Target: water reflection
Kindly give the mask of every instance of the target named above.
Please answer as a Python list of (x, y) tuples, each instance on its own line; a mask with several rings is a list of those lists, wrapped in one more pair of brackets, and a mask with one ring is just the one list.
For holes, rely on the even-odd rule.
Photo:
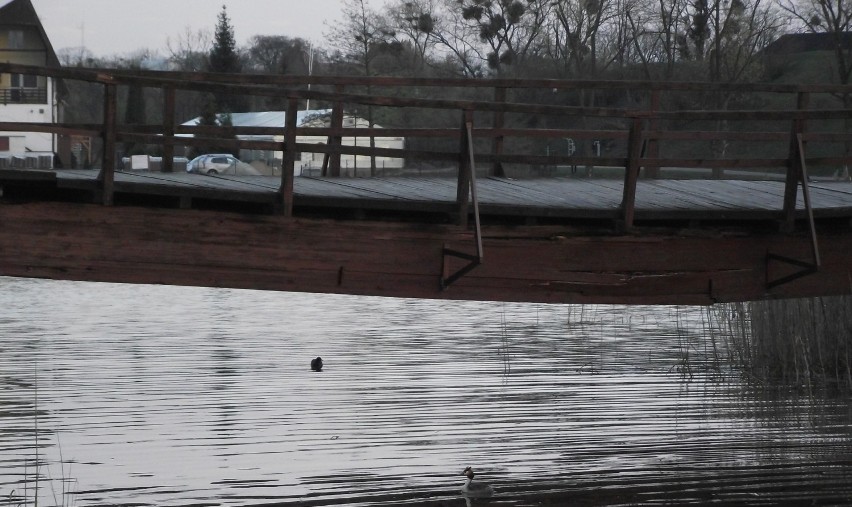
[[(849, 398), (751, 389), (724, 367), (724, 353), (705, 331), (706, 309), (662, 307), (587, 307), (382, 299), (191, 288), (89, 284), (0, 278), (0, 498), (31, 498), (38, 468), (41, 505), (62, 504), (63, 495), (77, 505), (466, 505), (459, 471), (471, 465), (499, 491), (497, 496), (470, 505), (610, 505), (644, 503), (774, 503), (805, 498), (824, 504), (852, 502)], [(320, 355), (324, 361), (323, 373), (310, 371), (309, 361)]]

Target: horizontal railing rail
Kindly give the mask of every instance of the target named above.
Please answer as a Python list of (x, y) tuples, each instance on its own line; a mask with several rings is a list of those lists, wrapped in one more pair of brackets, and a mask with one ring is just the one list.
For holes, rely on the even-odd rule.
[(38, 75), (55, 78), (121, 85), (138, 85), (158, 87), (168, 83), (188, 86), (192, 83), (208, 83), (233, 84), (237, 86), (256, 85), (268, 85), (294, 87), (312, 85), (335, 86), (387, 87), (484, 88), (583, 90), (623, 90), (627, 89), (680, 92), (761, 92), (787, 94), (805, 93), (852, 94), (852, 85), (833, 84), (753, 83), (700, 82), (688, 81), (608, 80), (518, 79), (426, 78), (379, 76), (371, 77), (349, 76), (299, 76), (264, 74), (227, 74), (206, 72), (160, 71), (74, 67), (43, 67), (0, 62), (0, 72)]

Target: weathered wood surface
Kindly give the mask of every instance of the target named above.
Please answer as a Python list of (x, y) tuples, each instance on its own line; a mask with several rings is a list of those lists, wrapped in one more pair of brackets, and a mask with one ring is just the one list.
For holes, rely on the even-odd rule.
[[(0, 63), (0, 71), (94, 82), (104, 86), (103, 125), (0, 123), (0, 130), (87, 134), (101, 136), (103, 171), (0, 171), (0, 187), (9, 192), (0, 206), (0, 274), (91, 280), (164, 283), (417, 297), (563, 302), (691, 303), (852, 292), (848, 260), (852, 191), (850, 182), (810, 182), (813, 216), (805, 207), (799, 188), (807, 191), (807, 168), (842, 168), (851, 164), (846, 126), (852, 111), (820, 100), (823, 109), (808, 108), (810, 94), (849, 94), (850, 86), (530, 80), (444, 80), (384, 78), (262, 76), (31, 67)], [(200, 147), (209, 144), (284, 152), (284, 174), (272, 177), (207, 177), (171, 172), (167, 161), (161, 173), (115, 171), (116, 144), (129, 141), (159, 145), (167, 155), (179, 144)], [(176, 91), (235, 93), (288, 100), (286, 125), (273, 128), (178, 126), (173, 104)], [(432, 164), (459, 167), (458, 178), (292, 178), (298, 152), (324, 154), (323, 174), (341, 176), (340, 154), (431, 160)], [(115, 118), (118, 86), (142, 86), (163, 90), (165, 116), (161, 125), (119, 125)], [(343, 128), (344, 107), (379, 106), (414, 115), (425, 108), (437, 123), (411, 122), (417, 128)], [(773, 97), (776, 107), (742, 110), (705, 110), (713, 104), (699, 100), (691, 110), (678, 101), (661, 101), (662, 91), (702, 95), (738, 91)], [(537, 169), (560, 165), (612, 165), (614, 179), (555, 178), (514, 180), (503, 177), (511, 163)], [(344, 146), (341, 135), (379, 136), (391, 134), (407, 138), (458, 138), (460, 151), (435, 149), (447, 143), (412, 144), (412, 150)], [(777, 172), (777, 181), (661, 180), (656, 177), (671, 167), (711, 169), (715, 179), (732, 169), (749, 174), (758, 169)], [(310, 98), (333, 104), (330, 125), (317, 128), (296, 125), (298, 102)], [(565, 138), (612, 143), (604, 154), (551, 152), (549, 142)], [(446, 254), (448, 250), (470, 252), (481, 243), (485, 261), (444, 291), (440, 280), (454, 280), (466, 261)], [(559, 90), (618, 91), (592, 108)], [(461, 226), (477, 208), (484, 220), (481, 237)], [(784, 283), (800, 264), (813, 269), (822, 260), (818, 273)], [(473, 189), (470, 168), (477, 164), (499, 177), (479, 177)], [(285, 140), (237, 139), (236, 135), (262, 132)], [(448, 87), (492, 89), (491, 93), (446, 93)], [(329, 136), (324, 144), (296, 143), (304, 135)], [(722, 157), (707, 142), (735, 141)], [(452, 128), (452, 116), (463, 118), (461, 130)], [(807, 223), (808, 234), (796, 234), (797, 223)], [(38, 199), (70, 201), (65, 204), (38, 203)], [(760, 149), (736, 144), (762, 142)], [(796, 106), (779, 95), (796, 96)], [(672, 229), (690, 225), (687, 235)], [(97, 208), (80, 200), (111, 205)]]
[[(636, 193), (636, 217), (640, 220), (696, 220), (707, 219), (768, 220), (781, 218), (785, 186), (781, 181), (713, 180), (639, 180)], [(476, 181), (481, 213), (495, 215), (615, 219), (622, 198), (623, 182), (619, 180), (567, 178), (512, 179), (480, 176)], [(409, 176), (380, 178), (328, 178), (296, 177), (294, 183), (295, 206), (345, 207), (355, 209), (396, 209), (402, 211), (452, 211), (456, 196), (455, 178), (421, 177)], [(271, 203), (280, 184), (280, 177), (234, 176), (205, 176), (181, 173), (135, 172), (116, 172), (115, 185), (116, 192)], [(815, 215), (822, 218), (852, 216), (852, 182), (844, 181), (811, 182), (811, 194)], [(56, 172), (57, 186), (62, 188), (90, 189), (98, 172), (82, 170), (61, 170)], [(802, 213), (804, 205), (800, 191), (796, 208)], [(32, 171), (21, 171), (22, 177), (26, 177)], [(0, 182), (5, 178), (0, 170)]]
[[(570, 219), (617, 218), (623, 186), (619, 180), (562, 178), (519, 180), (492, 177), (477, 179), (482, 216), (561, 217), (565, 226), (485, 225), (483, 231), (484, 262), (444, 291), (440, 281), (462, 267), (463, 261), (442, 255), (445, 248), (473, 253), (475, 243), (471, 231), (454, 225), (298, 218), (299, 208), (453, 213), (457, 183), (451, 178), (298, 178), (293, 181), (297, 218), (228, 212), (62, 203), (0, 204), (0, 271), (2, 275), (117, 282), (170, 284), (409, 297), (519, 301), (706, 304), (722, 301), (848, 293), (852, 287), (852, 233), (847, 222), (852, 215), (852, 182), (814, 182), (810, 187), (817, 218), (844, 218), (846, 227), (821, 227), (819, 242), (823, 265), (819, 272), (769, 290), (766, 285), (794, 271), (792, 266), (766, 259), (769, 253), (806, 261), (810, 258), (808, 236), (754, 231), (638, 231), (624, 235), (581, 228)], [(642, 180), (637, 187), (636, 216), (649, 222), (691, 219), (729, 220), (741, 225), (749, 220), (781, 219), (784, 194), (783, 181)], [(115, 193), (272, 203), (278, 193), (279, 177), (211, 177), (179, 173), (116, 172)], [(4, 171), (0, 180), (30, 183), (39, 179), (61, 189), (94, 190), (96, 171)]]
[(445, 247), (473, 253), (474, 239), (470, 231), (453, 225), (392, 222), (326, 220), (202, 210), (182, 210), (54, 202), (0, 203), (0, 275), (75, 280), (203, 286), (405, 297), (567, 303), (703, 304), (724, 301), (850, 293), (852, 236), (849, 231), (824, 231), (819, 235), (823, 265), (820, 272), (768, 290), (767, 283), (791, 272), (792, 267), (767, 261), (767, 252), (807, 260), (810, 253), (807, 235), (755, 234), (714, 232), (609, 234), (593, 236), (571, 226), (483, 226), (484, 263), (443, 291), (440, 279), (462, 266), (462, 261), (442, 255)]

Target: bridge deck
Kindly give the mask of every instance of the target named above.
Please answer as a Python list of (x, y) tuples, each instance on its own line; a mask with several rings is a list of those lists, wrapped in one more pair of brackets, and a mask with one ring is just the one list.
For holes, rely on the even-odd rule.
[[(59, 161), (70, 166), (73, 135), (94, 141), (83, 160), (104, 166), (103, 172), (0, 170), (0, 275), (131, 283), (157, 283), (402, 297), (567, 303), (706, 304), (722, 301), (847, 294), (852, 290), (852, 183), (808, 180), (852, 165), (848, 127), (852, 110), (836, 99), (852, 93), (851, 86), (612, 81), (420, 79), (382, 77), (241, 75), (37, 67), (0, 63), (0, 72), (81, 81), (104, 99), (102, 123), (0, 122), (2, 131), (43, 133), (56, 136)], [(184, 92), (270, 97), (286, 105), (286, 117), (280, 126), (182, 125), (177, 112)], [(259, 150), (281, 161), (282, 177), (211, 177), (175, 172), (174, 155), (188, 147), (206, 153), (214, 146), (223, 151)], [(163, 107), (159, 124), (119, 122), (120, 99), (129, 87), (160, 89)], [(396, 177), (340, 178), (346, 166), (370, 158), (403, 160), (405, 164), (455, 169)], [(162, 156), (162, 172), (116, 172), (121, 145), (130, 143)], [(593, 177), (506, 179), (565, 165), (596, 166)], [(330, 104), (330, 114), (321, 121), (299, 124), (299, 106), (309, 99)], [(330, 178), (295, 177), (302, 154), (322, 161)], [(390, 121), (384, 128), (347, 123), (344, 118), (366, 108)], [(348, 141), (389, 136), (405, 140), (401, 146)], [(712, 174), (720, 179), (662, 180), (663, 173), (693, 176)], [(804, 207), (802, 180), (809, 181), (814, 222)], [(475, 190), (481, 220), (470, 220), (470, 190)], [(489, 173), (470, 186), (475, 168)]]
[[(662, 227), (641, 227), (623, 235), (613, 228), (585, 227), (582, 219), (618, 220), (623, 189), (621, 180), (561, 178), (515, 180), (489, 177), (476, 180), (483, 218), (482, 241), (486, 259), (469, 272), (453, 252), (475, 252), (475, 238), (469, 227), (459, 226), (443, 215), (457, 212), (455, 178), (295, 178), (294, 218), (260, 211), (249, 218), (232, 213), (275, 204), (279, 182), (277, 177), (211, 177), (179, 173), (116, 173), (116, 207), (90, 203), (98, 171), (52, 171), (0, 171), (4, 202), (0, 206), (0, 271), (1, 275), (132, 283), (153, 283), (406, 297), (548, 302), (557, 303), (695, 304), (767, 298), (841, 294), (849, 293), (852, 202), (852, 182), (827, 181), (810, 184), (817, 220), (820, 267), (810, 270), (811, 242), (802, 227), (790, 234), (760, 225), (759, 220), (778, 221), (783, 215), (783, 181), (689, 180), (643, 180), (638, 184), (636, 218)], [(684, 234), (682, 226), (664, 227), (685, 219), (707, 228)], [(58, 189), (58, 195), (16, 196), (17, 190)], [(758, 226), (754, 235), (743, 230), (750, 222)], [(219, 200), (226, 206), (212, 205), (202, 200)], [(173, 209), (179, 203), (199, 210)], [(529, 220), (525, 217), (548, 217), (554, 220)], [(63, 191), (76, 202), (64, 202)]]
[[(640, 180), (636, 194), (636, 218), (642, 220), (765, 220), (778, 218), (783, 206), (784, 182), (764, 180)], [(516, 179), (486, 177), (476, 180), (481, 214), (506, 216), (605, 219), (617, 218), (624, 183), (618, 179), (554, 178)], [(329, 178), (297, 177), (294, 184), (294, 202), (296, 207), (363, 210), (385, 210), (405, 212), (454, 212), (456, 196), (456, 180), (448, 177), (395, 176), (367, 178)], [(204, 176), (180, 173), (140, 172), (117, 172), (115, 182), (116, 193), (143, 196), (170, 196), (179, 198), (264, 203), (273, 203), (280, 183), (280, 177), (236, 176)], [(810, 183), (811, 200), (816, 218), (852, 217), (852, 181), (819, 181)], [(0, 182), (27, 179), (51, 180), (60, 189), (95, 190), (97, 170), (58, 170), (54, 171), (0, 171)], [(805, 208), (800, 191), (797, 208)]]

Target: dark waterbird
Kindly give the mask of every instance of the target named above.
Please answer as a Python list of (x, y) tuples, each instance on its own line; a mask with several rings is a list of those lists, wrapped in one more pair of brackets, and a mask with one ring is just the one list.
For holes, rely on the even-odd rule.
[(323, 365), (323, 361), (321, 357), (316, 357), (315, 359), (311, 360), (310, 366), (313, 371), (318, 371), (316, 372), (322, 371)]
[(467, 479), (461, 489), (462, 494), (469, 497), (489, 497), (494, 494), (494, 490), (492, 486), (486, 483), (480, 482), (473, 483), (474, 473), (472, 468), (468, 466), (462, 473), (461, 475), (465, 475)]

